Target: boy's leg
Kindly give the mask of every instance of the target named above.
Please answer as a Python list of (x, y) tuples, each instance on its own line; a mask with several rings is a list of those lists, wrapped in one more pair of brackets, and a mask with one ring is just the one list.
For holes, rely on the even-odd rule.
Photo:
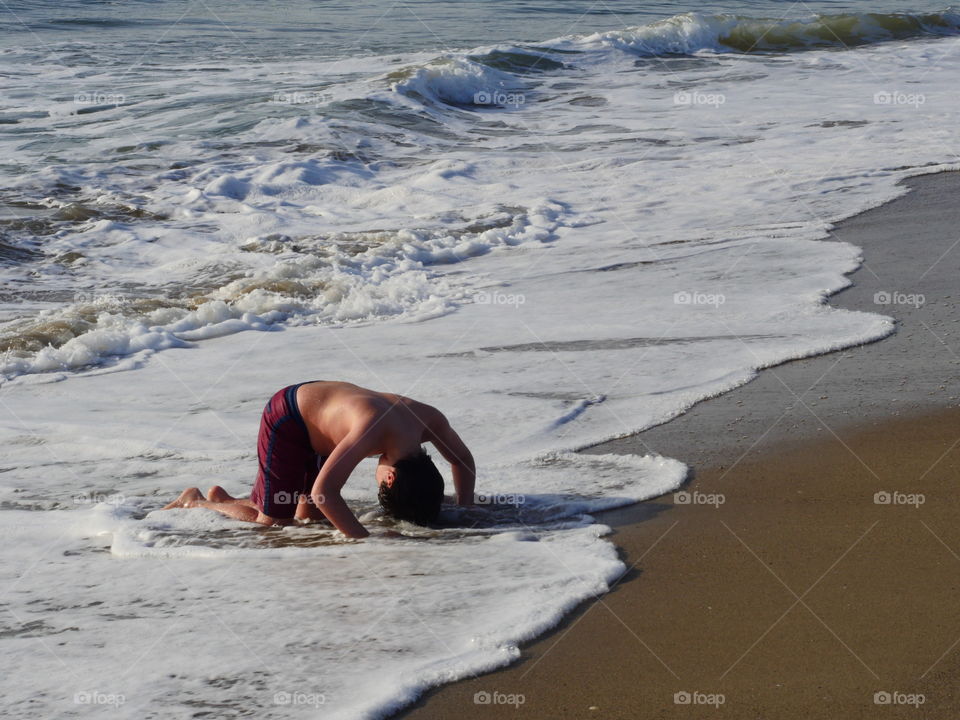
[(315, 480), (326, 459), (325, 457), (315, 456), (305, 463), (302, 488), (300, 492), (294, 517), (299, 521), (325, 521), (326, 517), (314, 503), (310, 494)]
[(301, 494), (298, 498), (297, 506), (294, 515), (294, 519), (298, 521), (304, 521), (309, 519), (310, 515), (309, 511), (311, 504), (306, 496)]
[(233, 498), (218, 486), (213, 486), (208, 493), (209, 499), (205, 499), (202, 493), (196, 488), (188, 488), (174, 501), (162, 509), (176, 509), (201, 507), (214, 510), (226, 516), (236, 519), (249, 522), (256, 522), (267, 525), (284, 523), (264, 515), (260, 511), (249, 499)]
[(325, 516), (315, 504), (310, 494), (315, 480), (326, 459), (325, 457), (315, 456), (305, 464), (302, 490), (298, 498), (298, 502), (295, 514), (295, 519), (302, 522), (308, 520), (316, 522), (327, 520)]
[(219, 484), (211, 487), (208, 491), (206, 498), (209, 502), (224, 503), (239, 503), (254, 507), (256, 507), (250, 498), (236, 498), (227, 493)]
[[(208, 500), (197, 500), (189, 507), (200, 507), (210, 509), (218, 512), (228, 517), (248, 522), (260, 522), (261, 513), (258, 509), (241, 501), (235, 500), (224, 502), (216, 502)], [(265, 517), (267, 521), (263, 524), (274, 524), (273, 520)]]
[(215, 485), (209, 489), (206, 497), (200, 492), (198, 488), (189, 488), (183, 491), (177, 499), (163, 508), (164, 510), (185, 508), (197, 506), (197, 503), (201, 501), (207, 501), (215, 503), (240, 503), (251, 507), (255, 506), (249, 498), (235, 498), (229, 495), (222, 487)]
[(177, 499), (162, 508), (164, 510), (183, 508), (191, 507), (193, 503), (199, 500), (205, 500), (199, 489), (194, 487), (184, 490)]
[(295, 520), (302, 522), (309, 520), (315, 522), (328, 522), (326, 517), (313, 502), (309, 495), (302, 494), (299, 497), (297, 506), (294, 517)]

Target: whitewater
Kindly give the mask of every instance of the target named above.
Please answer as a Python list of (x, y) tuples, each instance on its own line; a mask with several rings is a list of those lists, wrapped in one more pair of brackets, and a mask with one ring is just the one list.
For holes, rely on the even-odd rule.
[[(5, 150), (0, 201), (0, 503), (5, 715), (83, 717), (109, 709), (120, 717), (239, 716), (381, 718), (404, 707), (430, 687), (504, 666), (519, 657), (519, 645), (550, 629), (577, 604), (605, 592), (626, 569), (593, 513), (669, 493), (682, 484), (688, 468), (665, 456), (580, 455), (580, 448), (668, 421), (695, 403), (748, 382), (761, 367), (882, 338), (894, 330), (892, 318), (826, 306), (862, 261), (861, 249), (829, 239), (832, 223), (897, 196), (905, 176), (955, 168), (960, 15), (944, 10), (924, 14), (807, 16), (788, 19), (682, 13), (626, 28), (612, 20), (588, 31), (479, 45), (394, 47), (385, 52), (262, 54), (245, 63), (219, 49), (201, 58), (167, 47), (135, 64), (144, 47), (112, 48), (75, 38), (39, 43), (5, 38), (1, 51), (0, 139)], [(310, 379), (336, 379), (415, 397), (441, 408), (477, 458), (480, 505), (467, 510), (447, 505), (436, 528), (394, 522), (377, 512), (372, 462), (360, 466), (343, 494), (374, 535), (351, 542), (324, 526), (254, 529), (202, 510), (160, 511), (183, 487), (220, 484), (233, 493), (249, 492), (256, 470), (256, 434), (263, 403), (281, 386)]]

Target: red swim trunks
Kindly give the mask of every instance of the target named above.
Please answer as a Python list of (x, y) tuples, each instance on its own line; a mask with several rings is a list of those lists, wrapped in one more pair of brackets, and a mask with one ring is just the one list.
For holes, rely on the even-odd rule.
[(278, 519), (293, 518), (300, 495), (309, 496), (323, 459), (318, 456), (312, 447), (306, 425), (300, 413), (296, 400), (297, 390), (305, 382), (279, 390), (273, 395), (263, 411), (258, 440), (258, 475), (250, 497), (251, 501), (267, 516)]

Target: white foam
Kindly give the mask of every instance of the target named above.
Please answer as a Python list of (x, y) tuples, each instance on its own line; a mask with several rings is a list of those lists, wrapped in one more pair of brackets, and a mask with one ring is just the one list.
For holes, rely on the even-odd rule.
[[(112, 112), (108, 129), (68, 126), (91, 137), (84, 147), (64, 148), (65, 163), (36, 172), (31, 183), (81, 185), (112, 201), (139, 199), (164, 221), (96, 219), (49, 238), (49, 253), (82, 252), (87, 260), (75, 270), (41, 263), (32, 282), (39, 290), (79, 283), (83, 292), (119, 296), (128, 282), (156, 289), (206, 288), (199, 301), (126, 316), (108, 303), (94, 304), (97, 328), (54, 349), (3, 365), (12, 378), (0, 397), (4, 541), (0, 572), (12, 614), (2, 648), (12, 670), (1, 682), (13, 717), (74, 713), (73, 693), (93, 690), (124, 695), (120, 717), (255, 708), (259, 716), (382, 717), (433, 685), (504, 665), (518, 656), (517, 645), (556, 623), (574, 604), (605, 590), (624, 568), (590, 513), (668, 492), (683, 482), (685, 467), (670, 458), (578, 455), (573, 450), (669, 420), (694, 403), (748, 381), (760, 367), (881, 337), (893, 328), (889, 317), (829, 309), (823, 302), (859, 263), (858, 248), (824, 241), (832, 221), (903, 192), (894, 183), (915, 167), (939, 163), (947, 137), (934, 120), (956, 112), (954, 40), (748, 60), (723, 55), (660, 75), (602, 41), (565, 59), (574, 69), (522, 80), (533, 99), (522, 108), (463, 108), (484, 83), (507, 81), (466, 59), (433, 66), (426, 57), (372, 59), (346, 67), (329, 104), (357, 100), (367, 116), (306, 108), (296, 117), (250, 118), (250, 107), (222, 110), (216, 121), (248, 123), (225, 141), (195, 136), (180, 107), (132, 118)], [(248, 491), (255, 474), (255, 436), (263, 403), (279, 386), (312, 378), (341, 379), (416, 396), (443, 409), (479, 459), (481, 492), (503, 502), (466, 511), (447, 507), (440, 529), (393, 528), (376, 513), (372, 465), (363, 464), (344, 492), (376, 534), (364, 543), (346, 542), (321, 525), (284, 531), (244, 528), (204, 511), (154, 512), (186, 486), (221, 484), (233, 494)], [(289, 68), (229, 68), (215, 80), (183, 73), (183, 86), (269, 92), (261, 78)], [(147, 154), (155, 172), (91, 163), (134, 135), (165, 142)], [(901, 90), (923, 79), (924, 108), (873, 102), (876, 92)], [(62, 372), (121, 352), (134, 354), (91, 373)], [(40, 641), (76, 675), (51, 674)], [(276, 704), (273, 694), (298, 692), (313, 704)], [(323, 69), (297, 67), (288, 69), (300, 81)], [(296, 152), (286, 143), (315, 144), (321, 150)], [(816, 85), (818, 103), (795, 92)], [(155, 87), (181, 93), (158, 75)]]
[(407, 77), (392, 83), (393, 90), (408, 95), (413, 95), (423, 100), (463, 106), (482, 105), (498, 105), (506, 104), (497, 101), (500, 96), (521, 94), (527, 89), (525, 83), (515, 76), (461, 57), (454, 56), (441, 59), (411, 70)]

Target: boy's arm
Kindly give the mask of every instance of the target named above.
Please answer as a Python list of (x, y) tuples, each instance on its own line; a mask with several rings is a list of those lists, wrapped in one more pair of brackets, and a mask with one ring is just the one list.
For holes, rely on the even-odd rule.
[(324, 463), (312, 487), (311, 498), (314, 504), (338, 530), (348, 537), (355, 538), (367, 537), (369, 533), (358, 520), (341, 496), (341, 490), (353, 470), (367, 456), (370, 442), (363, 431), (349, 435), (340, 442)]
[(451, 427), (445, 416), (438, 412), (438, 417), (427, 429), (427, 439), (434, 444), (438, 451), (451, 465), (453, 480), (457, 496), (457, 501), (460, 506), (470, 506), (474, 504), (474, 493), (476, 474), (475, 463), (471, 453), (457, 433)]

